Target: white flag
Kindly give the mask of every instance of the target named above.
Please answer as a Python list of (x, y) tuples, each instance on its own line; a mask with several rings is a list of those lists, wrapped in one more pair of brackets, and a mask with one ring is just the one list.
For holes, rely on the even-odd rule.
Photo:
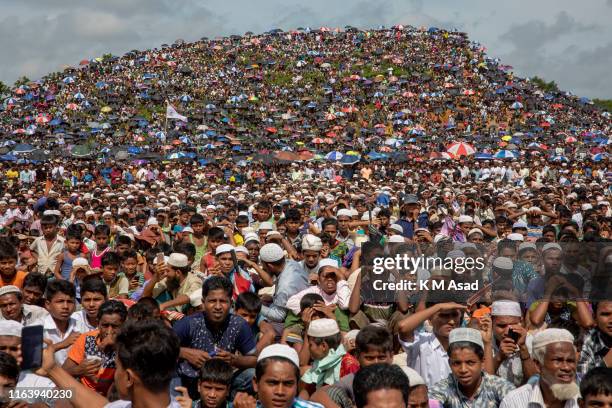
[(176, 119), (180, 120), (184, 122), (188, 122), (187, 117), (184, 116), (179, 114), (174, 107), (170, 104), (168, 104), (167, 107), (166, 113), (166, 117), (172, 119)]

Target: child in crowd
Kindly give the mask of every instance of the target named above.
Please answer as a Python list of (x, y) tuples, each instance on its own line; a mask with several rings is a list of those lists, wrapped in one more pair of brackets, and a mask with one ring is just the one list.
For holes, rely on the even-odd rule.
[(129, 283), (128, 290), (128, 296), (131, 300), (136, 290), (143, 286), (145, 282), (144, 274), (138, 271), (138, 257), (137, 252), (132, 249), (128, 249), (121, 257), (121, 264), (122, 272), (118, 275), (125, 277)]
[(233, 369), (227, 362), (217, 358), (206, 360), (202, 366), (198, 383), (198, 390), (201, 398), (193, 403), (192, 407), (199, 408), (228, 408), (233, 405), (229, 402), (230, 389), (232, 381)]
[(200, 267), (200, 271), (204, 273), (208, 273), (208, 270), (216, 264), (216, 260), (215, 256), (217, 247), (222, 244), (225, 243), (226, 239), (225, 233), (222, 228), (217, 227), (213, 227), (208, 230), (207, 247), (208, 251), (202, 256)]
[(81, 286), (81, 299), (80, 297), (81, 310), (77, 311), (72, 314), (72, 318), (76, 321), (77, 331), (84, 333), (96, 329), (98, 325), (98, 312), (100, 307), (107, 299), (107, 289), (105, 283), (98, 277), (92, 276), (85, 279)]
[(30, 247), (31, 250), (35, 252), (38, 260), (38, 272), (47, 275), (53, 274), (56, 266), (58, 256), (62, 253), (64, 246), (64, 237), (58, 236), (57, 219), (54, 215), (43, 215), (40, 222), (43, 236), (35, 239)]
[(106, 252), (101, 260), (102, 272), (102, 277), (107, 289), (109, 299), (118, 298), (122, 298), (124, 299), (128, 297), (129, 289), (129, 282), (126, 277), (118, 274), (121, 263), (119, 256), (113, 252)]
[(89, 262), (92, 269), (98, 269), (102, 268), (102, 260), (103, 256), (111, 250), (109, 244), (110, 230), (109, 225), (101, 224), (96, 226), (94, 234), (96, 245), (95, 249), (90, 253), (90, 257)]
[(58, 364), (62, 365), (66, 359), (69, 347), (76, 341), (80, 334), (75, 319), (71, 317), (75, 309), (75, 288), (73, 284), (65, 280), (53, 280), (48, 283), (45, 295), (45, 306), (50, 315), (45, 318), (44, 325), (44, 338), (54, 343), (55, 351), (55, 359)]
[(194, 262), (199, 266), (202, 258), (206, 252), (207, 246), (207, 237), (206, 235), (208, 224), (206, 224), (203, 216), (199, 214), (194, 214), (190, 220), (190, 225), (193, 231), (192, 233), (188, 235), (188, 242), (192, 243), (195, 247), (196, 251), (195, 252)]
[(244, 318), (250, 326), (257, 341), (257, 354), (265, 347), (273, 343), (275, 338), (275, 333), (274, 329), (265, 319), (260, 313), (262, 305), (261, 300), (257, 294), (250, 292), (244, 292), (237, 297), (234, 308), (235, 314)]
[[(126, 253), (131, 250), (134, 250), (133, 240), (127, 235), (121, 235), (117, 237), (115, 244), (115, 252), (123, 259)], [(146, 265), (146, 261), (144, 257), (137, 252), (136, 251), (136, 256), (137, 264), (136, 269), (138, 273), (142, 273), (144, 275)]]
[(0, 242), (0, 287), (12, 285), (22, 288), (24, 280), (27, 274), (25, 271), (18, 271), (16, 268), (18, 257), (16, 247), (7, 240), (3, 238)]
[(56, 279), (69, 280), (73, 269), (73, 260), (83, 256), (81, 251), (82, 245), (82, 241), (80, 231), (79, 229), (69, 229), (66, 233), (63, 252), (57, 257), (57, 262), (55, 268), (54, 275)]

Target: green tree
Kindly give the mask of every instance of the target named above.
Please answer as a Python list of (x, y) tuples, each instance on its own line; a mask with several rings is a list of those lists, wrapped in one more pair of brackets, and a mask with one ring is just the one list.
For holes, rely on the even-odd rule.
[(558, 86), (555, 81), (546, 82), (545, 80), (537, 76), (535, 76), (531, 78), (531, 82), (535, 83), (540, 89), (546, 92), (558, 92), (559, 90)]
[(28, 78), (29, 77), (23, 76), (21, 77), (15, 81), (14, 86), (17, 87), (24, 85), (32, 81)]
[(10, 87), (5, 84), (4, 82), (0, 81), (0, 97), (10, 94)]
[(597, 106), (601, 108), (603, 110), (610, 112), (612, 112), (612, 99), (593, 99), (593, 103)]

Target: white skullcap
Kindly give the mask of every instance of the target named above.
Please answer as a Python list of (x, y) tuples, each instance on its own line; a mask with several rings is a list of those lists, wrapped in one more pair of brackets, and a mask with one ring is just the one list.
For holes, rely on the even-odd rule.
[(243, 253), (248, 255), (249, 253), (248, 249), (245, 247), (241, 245), (236, 247), (235, 248), (235, 252), (238, 253)]
[(322, 249), (322, 242), (320, 238), (314, 235), (310, 234), (305, 234), (302, 240), (302, 250), (318, 251)]
[(19, 287), (12, 285), (5, 285), (7, 286), (0, 287), (0, 296), (1, 296), (12, 293), (19, 294), (21, 293), (21, 291)]
[(513, 262), (511, 258), (505, 257), (497, 257), (493, 262), (493, 267), (499, 269), (508, 270), (512, 270), (513, 268)]
[(95, 212), (91, 210), (89, 210), (85, 212), (85, 216), (89, 217), (90, 216), (95, 216)]
[(409, 386), (410, 388), (422, 385), (426, 385), (425, 381), (423, 379), (416, 370), (412, 369), (411, 367), (405, 366), (401, 366), (402, 369), (408, 378), (409, 380)]
[(246, 233), (244, 237), (244, 242), (245, 244), (248, 242), (254, 241), (259, 242), (259, 236), (255, 233)]
[(465, 254), (462, 250), (454, 249), (456, 250), (452, 250), (447, 253), (447, 258), (456, 259), (461, 258), (465, 258)]
[(188, 258), (185, 254), (179, 253), (172, 253), (169, 257), (167, 263), (171, 266), (179, 268), (183, 268), (189, 266), (189, 263)]
[(351, 330), (345, 334), (344, 339), (345, 340), (355, 340), (360, 330), (359, 330), (353, 329), (355, 330)]
[(480, 346), (484, 351), (484, 346), (480, 332), (478, 330), (470, 328), (457, 328), (452, 330), (449, 334), (449, 345), (453, 343), (462, 342), (470, 342)]
[(221, 244), (216, 248), (215, 255), (219, 255), (225, 253), (230, 252), (235, 249), (232, 245), (228, 244)]
[(446, 239), (450, 239), (450, 237), (446, 235), (442, 234), (436, 234), (433, 240), (434, 243), (437, 243), (441, 241)]
[(522, 317), (522, 313), (520, 305), (518, 302), (507, 300), (501, 300), (497, 301), (494, 301), (491, 306), (491, 316), (505, 316)]
[(584, 205), (583, 203), (581, 207), (583, 211), (585, 211), (589, 210), (593, 208), (591, 204), (589, 203), (585, 203)]
[(22, 337), (22, 329), (23, 327), (21, 323), (11, 320), (0, 320), (0, 336), (7, 336)]
[(192, 233), (194, 232), (192, 228), (188, 226), (186, 227), (185, 227), (180, 231), (183, 233)]
[(104, 211), (102, 215), (103, 217), (112, 216), (112, 213), (109, 211)]
[(352, 211), (349, 209), (340, 209), (339, 211), (338, 209), (336, 216), (337, 218), (343, 216), (351, 218), (352, 216)]
[(557, 250), (562, 251), (562, 249), (560, 245), (556, 243), (548, 243), (544, 245), (542, 249), (542, 253), (546, 252), (546, 251), (554, 249)]
[(80, 267), (89, 266), (88, 260), (86, 258), (80, 257), (76, 257), (72, 262), (72, 266), (75, 267)]
[(190, 305), (193, 307), (198, 307), (203, 303), (202, 298), (202, 288), (200, 288), (188, 295), (189, 297)]
[(537, 250), (537, 247), (535, 243), (529, 242), (524, 242), (520, 244), (518, 248), (519, 252), (523, 251), (524, 250)]
[(470, 229), (467, 235), (468, 237), (474, 234), (478, 233), (482, 235), (484, 235), (481, 229), (477, 228), (474, 228)]
[(58, 210), (45, 210), (43, 213), (43, 215), (47, 215), (62, 216), (62, 213)]
[(286, 359), (293, 363), (295, 366), (299, 368), (299, 358), (297, 353), (294, 348), (284, 344), (273, 344), (264, 348), (260, 353), (257, 359), (257, 363), (258, 362), (270, 357), (281, 357)]
[(208, 210), (214, 210), (217, 208), (213, 205), (207, 205), (205, 209)]
[(274, 230), (266, 233), (265, 237), (267, 238), (275, 236), (278, 236), (282, 238), (282, 234), (279, 232)]
[(532, 346), (534, 351), (550, 344), (561, 342), (565, 342), (574, 343), (574, 337), (569, 331), (565, 329), (553, 328), (548, 328), (538, 333), (534, 336)]
[(524, 241), (524, 237), (522, 234), (518, 233), (510, 233), (509, 235), (508, 233), (507, 239), (508, 239), (512, 241)]
[(390, 229), (397, 232), (397, 233), (402, 234), (404, 233), (404, 230), (402, 226), (398, 224), (392, 224), (389, 226), (389, 230)]
[(339, 327), (336, 321), (332, 319), (326, 318), (318, 319), (311, 322), (308, 329), (307, 335), (313, 337), (318, 338), (322, 338), (334, 335), (340, 333)]
[(465, 215), (460, 215), (458, 221), (459, 224), (464, 223), (471, 223), (473, 222), (473, 218), (471, 216)]
[(284, 252), (282, 248), (278, 244), (272, 243), (268, 243), (261, 247), (260, 252), (260, 259), (264, 262), (275, 262), (280, 260), (284, 258)]
[(153, 225), (159, 225), (159, 224), (158, 220), (154, 217), (150, 217), (147, 221), (146, 225), (148, 226)]
[(519, 220), (512, 225), (512, 229), (518, 228), (521, 229), (527, 229), (528, 227), (527, 223), (526, 223), (523, 221)]
[(322, 258), (324, 259), (320, 259), (318, 265), (320, 271), (323, 267), (329, 266), (330, 267), (338, 268), (338, 263), (336, 260), (329, 258)]
[(392, 235), (388, 240), (389, 243), (404, 243), (405, 241), (403, 236), (401, 235)]
[(258, 231), (265, 230), (273, 230), (274, 228), (272, 223), (270, 222), (261, 222), (258, 228)]

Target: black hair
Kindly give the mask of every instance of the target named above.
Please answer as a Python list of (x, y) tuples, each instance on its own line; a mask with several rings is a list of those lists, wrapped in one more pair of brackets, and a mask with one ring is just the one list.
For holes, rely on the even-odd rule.
[(249, 312), (260, 313), (262, 306), (261, 300), (257, 294), (250, 292), (245, 292), (240, 294), (237, 298), (235, 302), (234, 310), (243, 309)]
[(138, 213), (135, 217), (135, 220), (148, 220), (148, 216), (146, 214), (142, 213)]
[(113, 252), (108, 252), (102, 256), (101, 263), (102, 267), (109, 265), (114, 265), (119, 266), (121, 261), (121, 260), (118, 254)]
[(410, 383), (408, 378), (401, 368), (395, 365), (381, 363), (361, 368), (355, 375), (353, 383), (353, 391), (357, 408), (364, 408), (367, 404), (368, 398), (368, 394), (373, 391), (389, 389), (392, 390), (397, 390), (401, 392), (404, 400), (404, 405), (408, 405)]
[(612, 367), (595, 367), (588, 371), (580, 383), (580, 393), (583, 400), (586, 400), (588, 396), (595, 396), (601, 394), (603, 394), (607, 396), (612, 395)]
[(482, 361), (484, 357), (484, 352), (483, 348), (476, 344), (472, 342), (466, 341), (460, 341), (456, 342), (450, 344), (448, 350), (447, 355), (448, 353), (449, 358), (454, 350), (463, 349), (469, 349), (473, 351)]
[(103, 235), (110, 236), (110, 228), (108, 225), (104, 224), (100, 224), (96, 226), (94, 232), (94, 236), (99, 235)]
[(41, 226), (48, 225), (56, 225), (58, 221), (57, 217), (54, 215), (47, 214), (49, 215), (44, 215), (41, 217), (40, 222)]
[(330, 350), (335, 349), (340, 345), (342, 341), (342, 337), (340, 333), (336, 333), (336, 334), (324, 337), (311, 337), (310, 335), (310, 341), (315, 343), (315, 344), (319, 345), (323, 343), (326, 343)]
[(302, 312), (307, 308), (312, 307), (317, 302), (323, 302), (324, 300), (320, 294), (314, 293), (308, 293), (304, 295), (300, 301), (300, 311)]
[(205, 221), (204, 217), (200, 214), (195, 214), (191, 216), (190, 220), (190, 224), (203, 224)]
[(263, 201), (258, 202), (256, 206), (257, 209), (271, 209), (272, 207), (272, 205), (270, 201), (266, 200), (261, 200)]
[(289, 208), (285, 214), (285, 219), (288, 221), (295, 221), (300, 222), (302, 219), (302, 217), (299, 211), (300, 210), (298, 210), (294, 208)]
[(248, 216), (244, 215), (238, 215), (235, 220), (235, 223), (238, 224), (247, 224), (249, 223), (249, 219)]
[(378, 212), (377, 216), (380, 217), (385, 217), (390, 218), (392, 214), (391, 215), (391, 211), (387, 208), (383, 208)]
[(122, 261), (124, 261), (130, 258), (136, 259), (136, 260), (138, 259), (138, 255), (136, 251), (132, 249), (130, 249), (126, 251), (121, 258)]
[(16, 246), (11, 243), (6, 239), (0, 239), (0, 259), (13, 259), (17, 260), (18, 259), (18, 255), (17, 251)]
[(516, 242), (509, 239), (503, 239), (499, 241), (497, 245), (497, 249), (498, 253), (501, 253), (503, 249), (507, 248), (511, 249), (515, 252), (517, 252), (517, 246)]
[(220, 276), (212, 276), (205, 280), (202, 286), (202, 298), (205, 299), (209, 292), (215, 290), (223, 289), (231, 300), (233, 293), (233, 287), (231, 283), (228, 278)]
[(73, 239), (79, 240), (79, 242), (82, 238), (82, 233), (80, 230), (76, 230), (72, 229), (66, 231), (65, 240), (67, 241)]
[(118, 314), (121, 318), (122, 321), (125, 321), (128, 313), (126, 306), (122, 302), (115, 300), (108, 300), (102, 304), (99, 309), (97, 315), (99, 320), (104, 315)]
[(330, 225), (334, 225), (337, 229), (338, 223), (338, 221), (334, 218), (325, 218), (322, 222), (322, 228), (320, 229), (324, 230), (326, 226)]
[(53, 280), (48, 282), (45, 293), (45, 298), (47, 301), (51, 301), (55, 295), (59, 293), (64, 294), (72, 298), (76, 298), (76, 293), (75, 286), (71, 282), (64, 280)]
[(92, 277), (92, 279), (88, 279), (84, 280), (81, 286), (80, 291), (80, 295), (82, 299), (85, 292), (98, 293), (102, 294), (106, 299), (108, 295), (106, 286), (102, 279), (98, 277)]
[(17, 382), (20, 372), (20, 368), (18, 364), (16, 359), (11, 355), (5, 352), (0, 352), (0, 375), (8, 378), (13, 380)]
[(215, 357), (204, 362), (200, 371), (200, 375), (199, 382), (209, 382), (223, 385), (229, 388), (232, 384), (233, 370), (232, 366), (223, 360)]
[(393, 340), (391, 332), (386, 327), (370, 324), (361, 329), (357, 335), (355, 341), (357, 353), (366, 351), (372, 348), (380, 349), (384, 352), (393, 352)]
[(36, 272), (30, 272), (24, 277), (23, 287), (29, 287), (33, 286), (38, 287), (44, 294), (47, 284), (47, 278), (43, 274)]
[(208, 239), (211, 240), (211, 239), (218, 240), (224, 240), (225, 238), (225, 233), (222, 228), (217, 227), (213, 227), (209, 229), (208, 234)]
[(116, 347), (117, 357), (125, 370), (131, 369), (137, 374), (146, 389), (153, 392), (159, 392), (167, 390), (176, 368), (180, 347), (180, 340), (174, 332), (160, 321), (154, 320), (144, 320), (142, 321), (128, 321), (121, 329), (116, 339)]
[(550, 225), (545, 225), (542, 230), (542, 235), (544, 235), (549, 232), (552, 232), (556, 238), (557, 236), (557, 232), (554, 226)]
[(196, 248), (194, 244), (190, 242), (180, 242), (174, 245), (174, 251), (185, 255), (190, 259), (194, 258), (196, 254)]
[(132, 244), (132, 240), (126, 235), (120, 235), (116, 238), (115, 242), (115, 246), (122, 245), (129, 245), (131, 248)]
[(272, 356), (264, 358), (258, 361), (255, 368), (255, 377), (258, 382), (263, 376), (265, 372), (268, 365), (273, 362), (283, 362), (291, 364), (293, 366), (295, 375), (296, 382), (300, 381), (300, 372), (299, 367), (295, 365), (292, 361), (284, 357), (276, 356)]
[(137, 321), (149, 319), (154, 319), (153, 314), (160, 311), (159, 305), (157, 301), (151, 297), (143, 297), (138, 300), (138, 302), (128, 309), (128, 318), (131, 320), (135, 320)]

